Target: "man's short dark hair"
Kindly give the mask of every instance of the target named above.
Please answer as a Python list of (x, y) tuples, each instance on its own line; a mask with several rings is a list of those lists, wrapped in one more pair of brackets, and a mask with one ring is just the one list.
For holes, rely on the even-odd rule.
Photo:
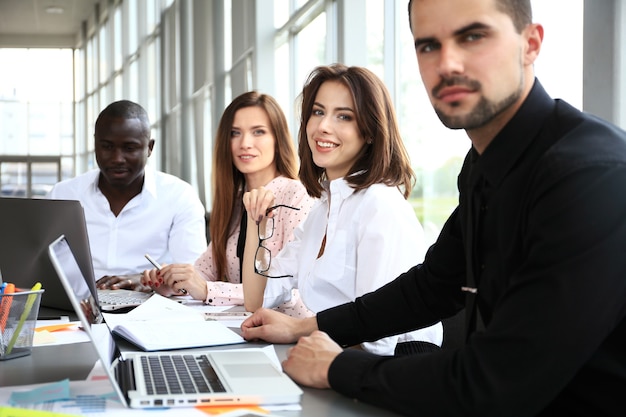
[[(510, 16), (517, 31), (519, 34), (528, 25), (532, 23), (532, 11), (531, 0), (495, 0), (497, 9)], [(408, 7), (409, 21), (410, 27), (411, 8), (413, 0), (409, 0)]]
[(96, 131), (103, 119), (110, 118), (136, 119), (140, 120), (144, 128), (144, 132), (149, 139), (150, 135), (150, 124), (147, 112), (143, 107), (138, 104), (128, 100), (120, 100), (110, 104), (103, 110), (101, 112), (96, 120), (95, 125)]

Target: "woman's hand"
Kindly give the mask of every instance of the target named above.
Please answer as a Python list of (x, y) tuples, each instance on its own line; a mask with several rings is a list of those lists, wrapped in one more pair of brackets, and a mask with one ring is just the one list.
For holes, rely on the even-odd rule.
[(194, 266), (189, 264), (164, 264), (160, 270), (154, 269), (144, 271), (141, 283), (149, 286), (158, 293), (165, 296), (180, 295), (189, 295), (193, 298), (199, 300), (206, 300), (207, 290), (206, 280), (198, 274)]
[[(249, 220), (253, 221), (257, 224), (265, 218), (267, 211), (267, 209), (273, 206), (275, 198), (273, 192), (264, 187), (260, 187), (257, 189), (253, 189), (243, 194), (243, 204), (248, 214)], [(270, 213), (268, 214), (270, 217), (274, 214)]]

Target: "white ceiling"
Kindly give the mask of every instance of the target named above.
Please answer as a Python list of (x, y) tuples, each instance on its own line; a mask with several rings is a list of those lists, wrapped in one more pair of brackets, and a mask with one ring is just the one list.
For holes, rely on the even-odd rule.
[[(94, 13), (94, 6), (99, 0), (0, 0), (0, 46), (39, 47), (52, 46), (50, 47), (73, 46), (81, 29), (82, 22)], [(49, 13), (45, 10), (52, 6), (63, 9), (63, 13)]]

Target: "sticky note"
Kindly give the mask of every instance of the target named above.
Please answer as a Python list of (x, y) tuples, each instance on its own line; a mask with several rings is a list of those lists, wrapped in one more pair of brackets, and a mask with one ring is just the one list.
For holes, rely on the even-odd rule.
[(6, 407), (0, 406), (0, 417), (60, 417), (73, 416), (68, 414), (28, 409), (23, 409), (10, 407)]
[(255, 412), (261, 414), (267, 414), (268, 411), (260, 407), (251, 405), (249, 406), (200, 406), (194, 407), (197, 409), (209, 415), (218, 415), (232, 412), (236, 410), (246, 410)]
[(12, 406), (17, 406), (58, 400), (71, 398), (70, 392), (69, 379), (65, 379), (60, 381), (44, 385), (29, 391), (13, 392), (9, 398), (9, 404)]
[(35, 332), (33, 340), (33, 345), (36, 346), (40, 346), (42, 345), (56, 343), (57, 339), (52, 332), (51, 334), (49, 331), (43, 331), (39, 332)]

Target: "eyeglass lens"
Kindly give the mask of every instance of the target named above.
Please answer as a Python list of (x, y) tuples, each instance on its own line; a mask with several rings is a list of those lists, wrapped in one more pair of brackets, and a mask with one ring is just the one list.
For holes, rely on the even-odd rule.
[(259, 226), (258, 232), (260, 241), (261, 240), (265, 240), (270, 238), (273, 236), (274, 228), (274, 218), (272, 217), (268, 217), (270, 218), (266, 218), (265, 227)]
[(262, 246), (259, 246), (256, 252), (255, 261), (255, 268), (257, 272), (265, 272), (269, 270), (271, 259), (271, 254), (270, 250)]

